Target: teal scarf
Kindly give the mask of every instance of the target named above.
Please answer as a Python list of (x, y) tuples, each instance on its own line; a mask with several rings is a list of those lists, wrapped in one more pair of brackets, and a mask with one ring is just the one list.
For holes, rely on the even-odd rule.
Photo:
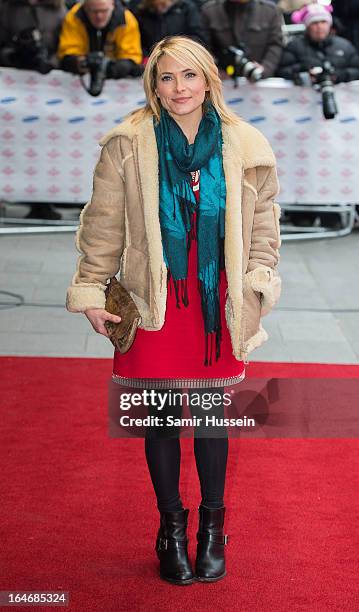
[[(206, 341), (206, 350), (205, 365), (211, 364), (208, 354), (208, 341), (210, 336), (212, 354), (212, 338), (214, 333), (216, 342), (216, 361), (220, 355), (221, 325), (219, 294), (220, 269), (224, 267), (224, 257), (223, 253), (224, 241), (226, 189), (222, 158), (222, 141), (221, 119), (211, 103), (207, 103), (206, 109), (201, 120), (194, 144), (190, 145), (186, 137), (179, 126), (163, 107), (159, 123), (153, 118), (159, 157), (159, 216), (162, 239), (164, 260), (174, 283), (178, 309), (180, 305), (179, 293), (184, 305), (188, 305), (187, 285), (188, 253), (192, 238), (197, 234), (198, 276)], [(191, 171), (200, 170), (200, 199), (198, 207), (191, 185)], [(193, 226), (193, 213), (197, 210), (196, 232)]]

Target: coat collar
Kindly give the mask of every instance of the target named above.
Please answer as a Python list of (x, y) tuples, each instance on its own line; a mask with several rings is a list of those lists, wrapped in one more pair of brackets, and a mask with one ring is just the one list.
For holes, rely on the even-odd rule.
[[(240, 125), (230, 125), (222, 124), (223, 144), (223, 153), (224, 157), (234, 157), (238, 163), (242, 162), (244, 170), (258, 166), (264, 166), (271, 167), (275, 166), (276, 161), (272, 150), (267, 140), (261, 132), (245, 121), (241, 121)], [(112, 138), (116, 136), (124, 136), (132, 140), (137, 137), (143, 142), (147, 137), (152, 141), (154, 134), (153, 121), (151, 117), (147, 117), (137, 124), (132, 123), (129, 116), (120, 124), (114, 128), (104, 136), (100, 142), (101, 147), (105, 144)]]

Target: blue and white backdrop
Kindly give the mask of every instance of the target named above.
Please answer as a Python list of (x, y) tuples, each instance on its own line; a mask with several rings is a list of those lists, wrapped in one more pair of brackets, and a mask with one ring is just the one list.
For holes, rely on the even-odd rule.
[[(102, 136), (120, 122), (127, 113), (145, 103), (141, 80), (107, 81), (101, 97), (93, 98), (84, 91), (77, 77), (57, 71), (45, 76), (20, 70), (0, 69), (0, 200), (13, 201), (86, 202), (91, 193), (93, 171), (100, 152), (98, 143)], [(281, 79), (271, 79), (252, 85), (241, 79), (235, 89), (232, 79), (224, 82), (225, 99), (233, 110), (264, 133), (269, 140), (277, 157), (281, 191), (278, 201), (288, 203), (359, 203), (359, 188), (357, 170), (359, 166), (359, 81), (335, 87), (339, 113), (335, 119), (327, 121), (323, 119), (320, 95), (311, 89), (299, 88)]]

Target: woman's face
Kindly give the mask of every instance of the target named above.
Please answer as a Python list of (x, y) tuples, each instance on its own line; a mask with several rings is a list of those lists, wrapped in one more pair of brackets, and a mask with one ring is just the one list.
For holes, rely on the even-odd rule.
[(186, 115), (197, 114), (200, 109), (202, 112), (202, 105), (205, 99), (205, 92), (209, 90), (203, 72), (197, 69), (181, 63), (167, 55), (163, 55), (158, 62), (157, 76), (155, 93), (159, 97), (161, 105), (168, 111), (173, 118), (182, 117)]

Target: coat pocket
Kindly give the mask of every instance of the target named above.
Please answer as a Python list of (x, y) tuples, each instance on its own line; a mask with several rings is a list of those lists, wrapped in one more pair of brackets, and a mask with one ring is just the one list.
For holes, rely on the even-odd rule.
[(247, 347), (249, 342), (258, 332), (260, 328), (261, 306), (262, 297), (260, 292), (254, 290), (251, 284), (251, 272), (244, 275), (243, 284), (243, 297), (241, 335), (241, 345), (244, 351), (247, 351)]
[(129, 291), (131, 291), (144, 300), (149, 304), (150, 288), (150, 283), (149, 260), (148, 255), (130, 245), (125, 250), (121, 263), (121, 273), (120, 280), (122, 285)]

